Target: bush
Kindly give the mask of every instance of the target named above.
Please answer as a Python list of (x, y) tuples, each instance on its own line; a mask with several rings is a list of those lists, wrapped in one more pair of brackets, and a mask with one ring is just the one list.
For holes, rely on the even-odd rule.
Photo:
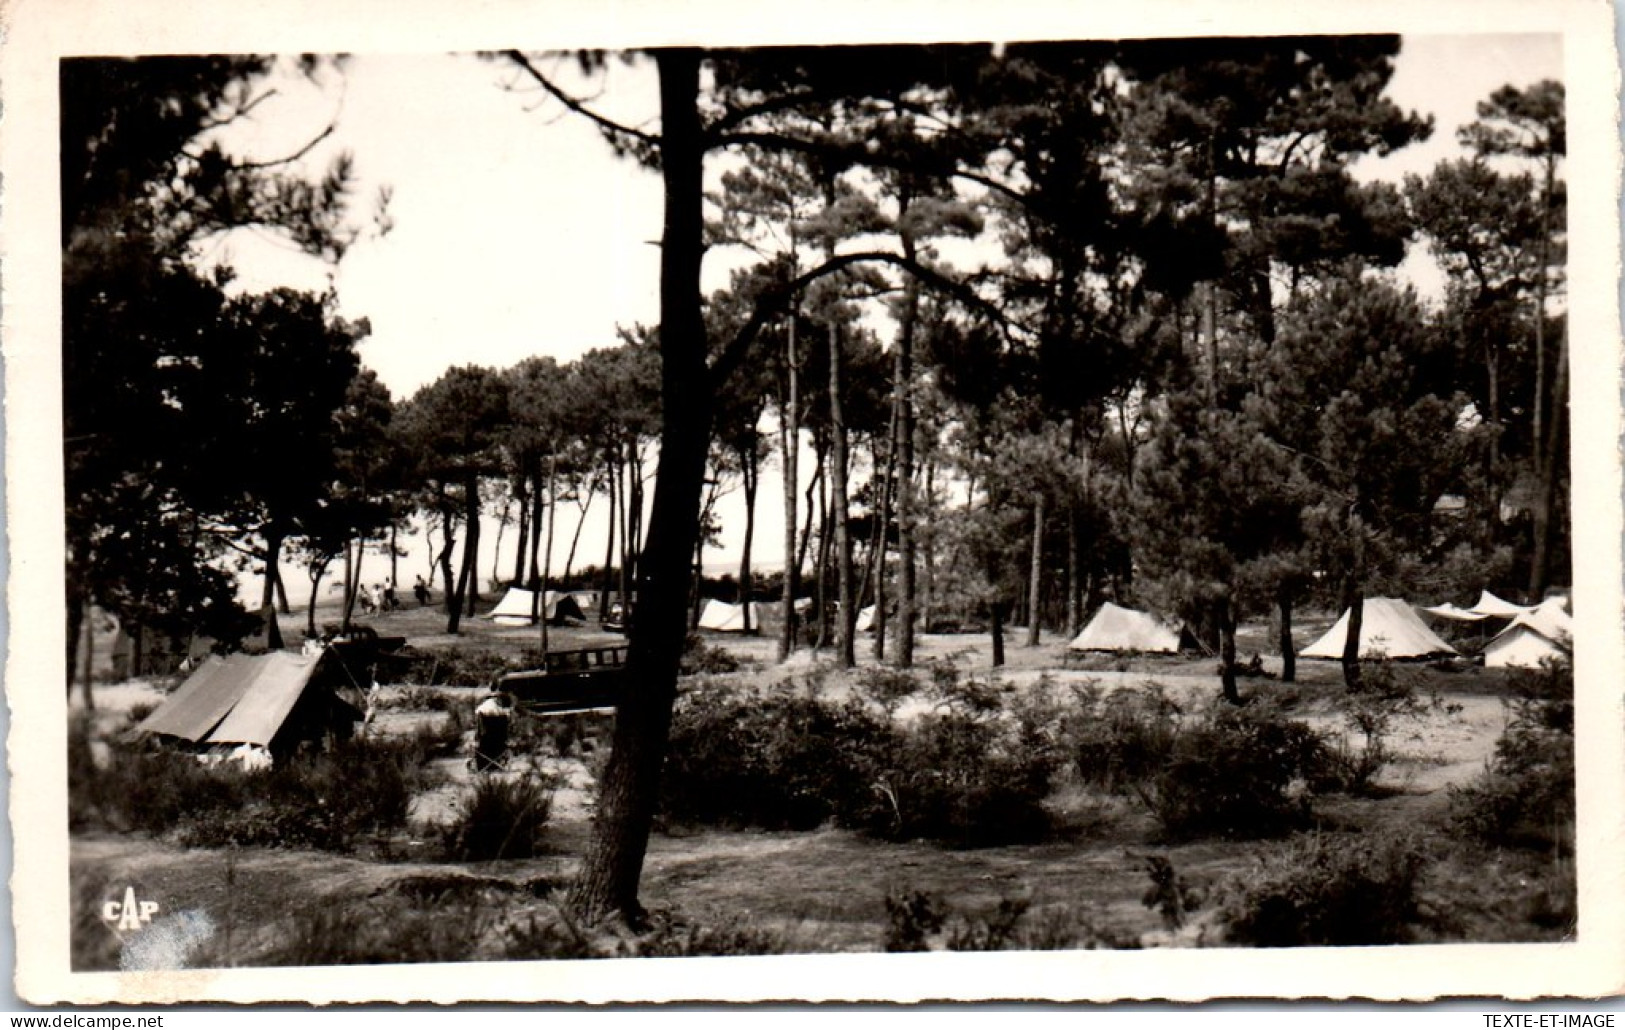
[(690, 634), (687, 639), (680, 665), (680, 675), (686, 676), (699, 675), (719, 675), (738, 671), (740, 667), (738, 659), (728, 650), (710, 644), (697, 634)]
[(1329, 763), (1325, 768), (1325, 782), (1319, 786), (1357, 793), (1369, 793), (1376, 775), (1396, 757), (1387, 739), (1399, 722), (1418, 720), (1444, 703), (1437, 695), (1425, 697), (1419, 689), (1419, 680), (1414, 672), (1390, 662), (1366, 664), (1363, 668), (1360, 690), (1340, 691), (1333, 695), (1333, 703), (1344, 722), (1349, 734), (1358, 736), (1358, 747), (1340, 739), (1328, 752)]
[(288, 758), (269, 771), (247, 773), (228, 765), (206, 768), (191, 755), (169, 751), (111, 750), (109, 766), (101, 770), (88, 760), (88, 744), (70, 745), (70, 812), (77, 825), (93, 825), (121, 832), (174, 833), (185, 846), (213, 847), (231, 844), (349, 850), (362, 834), (404, 827), (413, 790), (426, 783), (410, 746), (354, 741), (322, 754)]
[(885, 666), (869, 666), (861, 669), (856, 673), (855, 686), (857, 693), (867, 701), (884, 711), (888, 717), (893, 716), (904, 701), (920, 691), (921, 682), (912, 671)]
[(534, 857), (541, 847), (545, 828), (551, 812), (554, 782), (537, 777), (509, 777), (490, 776), (479, 778), (472, 792), (461, 804), (456, 819), (443, 829), (446, 850), (454, 860), (477, 861)]
[(675, 712), (667, 760), (661, 782), (663, 814), (680, 822), (763, 827), (770, 829), (811, 829), (835, 818), (851, 825), (876, 805), (872, 790), (877, 762), (892, 746), (893, 730), (859, 703), (836, 704), (782, 692), (762, 696), (735, 688), (715, 685), (681, 695)]
[(429, 686), (441, 685), (464, 686), (489, 686), (502, 674), (518, 670), (517, 666), (499, 651), (452, 647), (413, 647), (409, 646), (392, 655), (389, 663), (390, 679), (398, 682)]
[(357, 741), (341, 745), (325, 753), (286, 760), (267, 772), (243, 774), (228, 769), (202, 770), (222, 783), (232, 783), (240, 792), (241, 802), (233, 809), (216, 809), (211, 816), (182, 820), (180, 841), (190, 846), (214, 847), (228, 844), (341, 851), (351, 849), (363, 834), (404, 828), (414, 787), (417, 756), (406, 746)]
[(1452, 789), (1451, 806), (1452, 820), (1461, 833), (1489, 845), (1543, 849), (1572, 853), (1576, 813), (1574, 757), (1572, 665), (1552, 662), (1537, 670), (1514, 670), (1508, 681), (1516, 696), (1508, 703), (1511, 717), (1485, 773), (1467, 786)]
[(1227, 928), (1227, 938), (1234, 943), (1266, 947), (1376, 945), (1403, 943), (1411, 939), (1419, 915), (1417, 889), (1423, 857), (1415, 845), (1401, 837), (1333, 837), (1316, 834), (1295, 839), (1288, 846), (1261, 861), (1257, 869), (1233, 879), (1221, 889), (1220, 918)]
[(264, 966), (309, 966), (470, 961), (480, 958), (479, 945), (494, 917), (493, 909), (479, 899), (422, 909), (404, 897), (375, 898), (358, 904), (330, 903), (301, 908), (286, 920), (271, 951), (255, 957), (254, 964)]
[(1215, 703), (1194, 726), (1177, 733), (1167, 766), (1142, 793), (1168, 838), (1178, 839), (1211, 836), (1240, 839), (1275, 836), (1308, 824), (1311, 785), (1324, 779), (1328, 753), (1323, 738), (1304, 723), (1286, 719), (1267, 705), (1257, 704), (1242, 709)]
[(1069, 763), (1083, 781), (1112, 793), (1126, 791), (1151, 780), (1167, 766), (1174, 753), (1181, 726), (1182, 710), (1159, 686), (1104, 692), (1093, 686), (1073, 688), (1073, 703), (1066, 708), (1060, 720), (1061, 746)]
[(1009, 722), (952, 712), (925, 717), (899, 733), (898, 747), (882, 768), (879, 783), (891, 811), (871, 811), (867, 827), (895, 839), (931, 838), (963, 848), (1034, 842), (1047, 838), (1053, 826), (1043, 802), (1049, 795), (1052, 763), (1044, 752), (1020, 748), (1018, 734)]

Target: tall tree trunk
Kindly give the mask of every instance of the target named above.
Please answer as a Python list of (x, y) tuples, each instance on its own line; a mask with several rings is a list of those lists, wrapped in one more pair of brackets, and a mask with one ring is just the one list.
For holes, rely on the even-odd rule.
[(280, 557), (278, 557), (278, 563), (272, 567), (272, 574), (277, 600), (278, 611), (285, 616), (291, 614), (291, 609), (280, 568)]
[(515, 479), (515, 489), (519, 514), (517, 532), (518, 545), (514, 563), (512, 580), (515, 585), (521, 585), (525, 582), (524, 578), (530, 533), (531, 522), (529, 493), (526, 487), (528, 478), (522, 471)]
[(754, 438), (750, 445), (741, 455), (741, 471), (746, 508), (739, 577), (740, 601), (742, 605), (743, 632), (749, 635), (759, 630), (752, 620), (752, 599), (753, 591), (751, 557), (754, 532), (755, 506), (759, 483), (758, 454)]
[(1292, 628), (1292, 617), (1293, 601), (1291, 593), (1282, 589), (1277, 595), (1277, 603), (1279, 615), (1279, 644), (1282, 660), (1281, 682), (1286, 683), (1295, 682), (1295, 647)]
[[(824, 475), (825, 467), (821, 461), (818, 476), (814, 478), (817, 486), (818, 547), (816, 557), (817, 630), (814, 643), (815, 654), (827, 644), (831, 627), (829, 618), (830, 594), (831, 517), (829, 508), (827, 482)], [(809, 508), (809, 522), (814, 514)]]
[(831, 487), (832, 519), (834, 526), (837, 594), (836, 661), (840, 668), (852, 668), (855, 664), (854, 630), (856, 618), (853, 584), (853, 552), (849, 523), (849, 508), (847, 492), (849, 472), (847, 431), (842, 410), (842, 343), (838, 326), (833, 321), (829, 328), (829, 393), (832, 447)]
[(537, 588), (541, 577), (541, 567), (542, 535), (545, 519), (545, 501), (541, 473), (539, 463), (530, 474), (531, 486), (529, 492), (531, 511), (529, 523), (528, 577), (522, 581), (526, 587), (533, 590)]
[(1363, 627), (1363, 589), (1358, 577), (1352, 574), (1346, 578), (1343, 592), (1348, 618), (1347, 632), (1341, 657), (1345, 686), (1351, 691), (1359, 691), (1363, 685), (1360, 663), (1360, 638)]
[(1075, 639), (1081, 630), (1082, 610), (1082, 593), (1080, 559), (1080, 535), (1078, 529), (1078, 514), (1074, 506), (1069, 508), (1066, 529), (1067, 547), (1066, 634), (1068, 640)]
[(546, 484), (547, 494), (547, 530), (540, 587), (533, 596), (541, 606), (538, 621), (540, 625), (540, 645), (544, 656), (549, 650), (549, 621), (545, 598), (549, 585), (551, 569), (551, 554), (553, 549), (556, 520), (557, 493), (556, 488), (556, 464), (550, 459)]
[(1552, 517), (1560, 502), (1559, 486), (1565, 469), (1561, 446), (1565, 421), (1568, 371), (1568, 336), (1566, 328), (1560, 342), (1556, 373), (1546, 437), (1537, 441), (1537, 447), (1544, 451), (1541, 480), (1537, 485), (1537, 494), (1534, 512), (1534, 542), (1530, 581), (1530, 600), (1537, 602), (1543, 598), (1551, 579), (1551, 556), (1557, 520)]
[(1043, 490), (1038, 490), (1034, 499), (1028, 603), (1027, 647), (1039, 646), (1041, 634), (1041, 599), (1043, 547), (1046, 513), (1046, 496)]
[(276, 571), (285, 534), (273, 525), (264, 529), (265, 541), (265, 564), (261, 608), (265, 619), (267, 646), (269, 650), (280, 650), (284, 645), (277, 618), (277, 610), (274, 603), (275, 588), (278, 581)]
[(784, 572), (782, 590), (783, 624), (778, 645), (778, 661), (784, 663), (795, 650), (798, 630), (795, 604), (799, 590), (800, 562), (796, 552), (799, 425), (798, 367), (796, 349), (797, 319), (793, 311), (787, 323), (786, 342), (786, 392), (780, 406), (779, 432), (783, 483), (784, 539)]
[[(599, 609), (600, 623), (608, 618), (611, 594), (617, 592), (616, 582), (612, 577), (614, 562), (617, 521), (617, 478), (612, 464), (607, 470), (607, 480), (609, 511), (607, 522), (606, 546)], [(623, 614), (629, 614), (629, 595), (622, 589), (618, 592), (623, 604)]]
[(398, 523), (392, 518), (389, 527), (390, 575), (390, 585), (392, 589), (399, 589), (398, 568), (398, 559), (400, 555), (397, 539)]
[(1238, 706), (1241, 702), (1237, 684), (1236, 667), (1236, 623), (1233, 598), (1227, 593), (1218, 606), (1218, 626), (1220, 637), (1220, 668), (1222, 693), (1226, 702)]
[(460, 601), (457, 594), (456, 582), (451, 560), (456, 541), (455, 535), (452, 525), (454, 517), (448, 509), (442, 512), (441, 520), (443, 539), (439, 560), (444, 592), (444, 603), (449, 625), (455, 613), (460, 612)]
[(1003, 625), (1003, 602), (995, 601), (991, 606), (991, 618), (992, 666), (996, 668), (1001, 667), (1005, 664), (1005, 653)]
[[(888, 528), (892, 515), (892, 499), (895, 470), (897, 421), (895, 403), (889, 433), (890, 440), (884, 462), (876, 452), (871, 458), (879, 483), (878, 511), (871, 530), (865, 577), (873, 582), (873, 602), (875, 609), (870, 628), (872, 635), (872, 654), (877, 662), (885, 660), (887, 620), (886, 560), (888, 549)], [(860, 588), (857, 603), (861, 606), (863, 598), (869, 596), (865, 590)]]
[(572, 573), (574, 560), (585, 520), (595, 495), (596, 489), (596, 481), (590, 481), (588, 485), (588, 491), (585, 502), (581, 504), (577, 523), (572, 535), (571, 542), (561, 580), (562, 584), (567, 585), (570, 581)]
[(699, 531), (698, 517), (711, 419), (712, 386), (706, 365), (706, 336), (700, 305), (703, 162), (702, 135), (698, 116), (699, 54), (691, 49), (656, 50), (662, 105), (661, 165), (666, 201), (661, 264), (661, 334), (663, 413), (659, 463), (649, 537), (639, 563), (638, 594), (643, 611), (632, 633), (626, 676), (632, 686), (618, 708), (611, 753), (601, 788), (592, 842), (568, 901), (575, 913), (589, 915), (615, 911), (633, 925), (644, 921), (637, 892), (658, 796), (659, 773), (666, 754), (679, 666), (686, 636), (683, 613), (688, 590), (687, 556)]
[(470, 476), (465, 485), (467, 503), (465, 541), (465, 567), (464, 586), (462, 594), (465, 616), (473, 617), (475, 606), (480, 596), (478, 581), (478, 557), (481, 528), (481, 509), (477, 476)]

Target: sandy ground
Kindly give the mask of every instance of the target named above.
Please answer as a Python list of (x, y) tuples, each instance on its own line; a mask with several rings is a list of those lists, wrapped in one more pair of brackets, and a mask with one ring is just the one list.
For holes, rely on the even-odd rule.
[[(963, 852), (923, 843), (889, 844), (830, 828), (806, 834), (669, 828), (652, 838), (643, 877), (646, 903), (751, 920), (783, 932), (798, 951), (875, 950), (881, 941), (887, 895), (905, 888), (938, 891), (964, 911), (990, 910), (1003, 897), (1020, 895), (1039, 908), (1083, 912), (1106, 939), (1155, 943), (1156, 919), (1143, 905), (1145, 853), (1169, 854), (1193, 883), (1213, 883), (1256, 859), (1257, 845), (1211, 842), (1156, 848), (1148, 818), (1125, 803), (1102, 801), (1093, 828), (1050, 844)], [(426, 871), (554, 882), (570, 876), (590, 834), (594, 769), (603, 752), (518, 760), (499, 777), (542, 772), (558, 782), (550, 824), (550, 854), (530, 861), (458, 865), (432, 861), (434, 827), (453, 819), (476, 779), (469, 766), (471, 733), (460, 754), (433, 763), (442, 785), (414, 799), (411, 815), (415, 827), (389, 860), (252, 849), (233, 854), (193, 851), (142, 838), (90, 834), (72, 840), (76, 883), (139, 877), (202, 905), (227, 906), (243, 933), (270, 933), (285, 880), (298, 877), (302, 896), (315, 903), (373, 892)], [(1429, 679), (1445, 702), (1396, 728), (1389, 742), (1398, 755), (1381, 779), (1390, 798), (1349, 802), (1385, 824), (1398, 824), (1444, 807), (1449, 788), (1481, 773), (1507, 718), (1499, 673), (1476, 670)], [(1007, 665), (994, 673), (988, 635), (924, 635), (916, 652), (921, 668), (952, 661), (967, 675), (996, 677), (1001, 690), (1026, 691), (1039, 683), (1092, 684), (1109, 691), (1156, 684), (1176, 698), (1198, 701), (1217, 695), (1218, 683), (1211, 659), (1144, 658), (1067, 660), (1062, 639), (1027, 648), (1018, 628), (1007, 639)], [(734, 653), (743, 669), (720, 679), (759, 685), (815, 682), (832, 697), (848, 691), (874, 662), (869, 641), (859, 643), (860, 670), (840, 673), (823, 654), (801, 651), (779, 665), (774, 640), (712, 636), (706, 641)], [(470, 620), (462, 638), (434, 632), (443, 616), (432, 610), (408, 610), (375, 619), (380, 634), (408, 634), (413, 644), (516, 650), (539, 643), (537, 631)], [(132, 724), (131, 712), (157, 704), (173, 683), (135, 681), (96, 686), (95, 735), (111, 738)], [(386, 686), (369, 733), (403, 735), (447, 714), (394, 706), (404, 687)], [(552, 632), (554, 647), (597, 646), (625, 639), (587, 627)], [(1337, 683), (1336, 664), (1302, 662), (1299, 681), (1307, 688)], [(1293, 689), (1271, 679), (1243, 680), (1243, 693), (1264, 695)], [(437, 688), (471, 713), (480, 689)], [(1332, 717), (1310, 705), (1306, 718), (1330, 728)], [(237, 885), (227, 902), (218, 887), (229, 879)], [(916, 698), (903, 716), (931, 704)], [(1266, 656), (1266, 669), (1279, 669), (1278, 660)]]

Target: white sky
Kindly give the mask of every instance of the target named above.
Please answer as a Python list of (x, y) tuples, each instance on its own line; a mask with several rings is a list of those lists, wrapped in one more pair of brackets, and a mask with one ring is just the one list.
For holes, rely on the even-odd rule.
[[(594, 128), (526, 85), (505, 63), (449, 54), (352, 57), (340, 77), (328, 71), (320, 85), (286, 81), (232, 145), (261, 158), (290, 153), (336, 117), (336, 130), (308, 159), (317, 168), (345, 149), (355, 158), (357, 217), (364, 220), (381, 185), (392, 189), (390, 234), (363, 238), (333, 271), (260, 234), (238, 233), (213, 244), (209, 257), (235, 265), (247, 290), (284, 284), (320, 289), (332, 278), (344, 316), (369, 318), (373, 332), (360, 354), (400, 400), (453, 365), (471, 363), (503, 368), (533, 354), (551, 354), (565, 362), (592, 348), (616, 345), (616, 325), (656, 322), (661, 197), (659, 176), (613, 156)], [(1436, 118), (1430, 142), (1355, 168), (1362, 177), (1395, 180), (1461, 154), (1455, 130), (1475, 117), (1475, 105), (1497, 87), (1563, 77), (1560, 36), (1406, 36), (1389, 92), (1398, 104)], [(658, 111), (653, 67), (616, 65), (594, 106), (626, 122), (647, 123)], [(756, 556), (765, 566), (781, 562), (779, 480), (769, 472), (759, 496)], [(735, 563), (742, 516), (737, 493), (723, 503), (724, 549), (707, 557)], [(1404, 268), (1426, 295), (1437, 290), (1437, 273), (1419, 245)], [(577, 565), (602, 559), (603, 529), (589, 521)], [(554, 565), (561, 564), (571, 522), (562, 525)], [(427, 566), (420, 554), (409, 561), (408, 579)], [(712, 264), (707, 282), (720, 286), (725, 271)], [(550, 69), (571, 81), (569, 64)], [(304, 580), (290, 569), (290, 585)]]

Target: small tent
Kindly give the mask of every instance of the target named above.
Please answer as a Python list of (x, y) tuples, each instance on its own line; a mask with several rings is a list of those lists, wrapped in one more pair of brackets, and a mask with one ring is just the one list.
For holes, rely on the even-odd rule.
[[(745, 628), (745, 609), (743, 605), (731, 604), (715, 599), (706, 599), (702, 607), (698, 624), (699, 628), (719, 632), (743, 632)], [(750, 630), (757, 631), (762, 627), (762, 616), (761, 605), (755, 602), (750, 602)]]
[(1568, 653), (1572, 639), (1572, 618), (1564, 606), (1562, 598), (1551, 598), (1535, 608), (1520, 614), (1484, 647), (1483, 655), (1486, 667), (1536, 667), (1544, 660), (1561, 658)]
[(1069, 643), (1068, 650), (1163, 653), (1176, 653), (1180, 650), (1181, 635), (1176, 629), (1149, 613), (1121, 607), (1106, 601), (1075, 639)]
[[(522, 626), (533, 625), (533, 619), (535, 591), (512, 586), (496, 606), (486, 616), (501, 625)], [(585, 617), (580, 606), (572, 595), (556, 591), (546, 591), (542, 596), (542, 616), (551, 624), (559, 624), (570, 619), (585, 621)]]
[[(1418, 658), (1436, 655), (1452, 655), (1458, 652), (1432, 631), (1406, 601), (1390, 598), (1364, 598), (1358, 654), (1363, 658)], [(1298, 652), (1302, 657), (1337, 659), (1342, 657), (1348, 633), (1349, 613), (1346, 609), (1335, 624), (1319, 640)]]
[(284, 754), (302, 740), (319, 739), (329, 731), (345, 735), (364, 717), (356, 701), (346, 700), (335, 687), (345, 683), (339, 660), (326, 653), (311, 655), (276, 651), (254, 655), (209, 656), (175, 692), (135, 728), (136, 733), (166, 737), (199, 745), (253, 744)]

